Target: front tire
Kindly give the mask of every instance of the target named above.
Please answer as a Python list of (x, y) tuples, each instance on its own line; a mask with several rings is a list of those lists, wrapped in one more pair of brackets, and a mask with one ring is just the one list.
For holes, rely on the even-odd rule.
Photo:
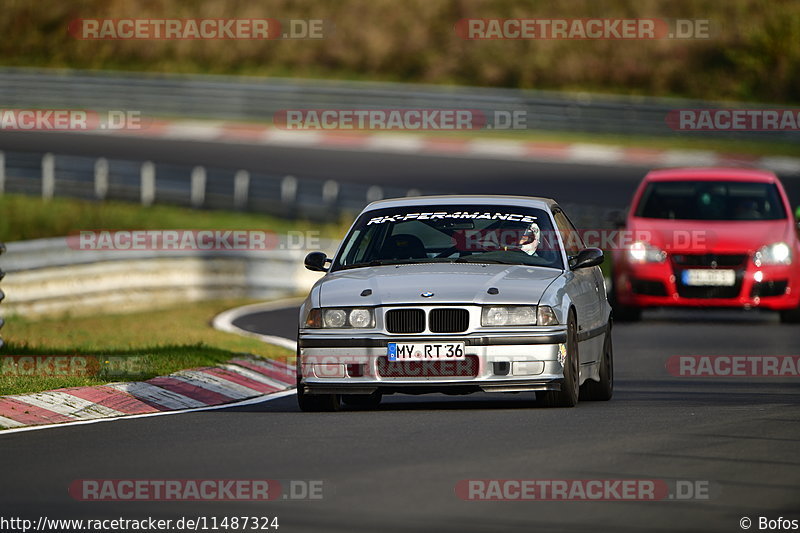
[(781, 323), (791, 324), (795, 324), (800, 323), (800, 307), (796, 308), (782, 311), (780, 311), (780, 319)]
[(613, 394), (614, 379), (613, 360), (613, 349), (611, 335), (611, 323), (605, 337), (599, 372), (600, 381), (587, 380), (581, 388), (580, 400), (592, 401), (606, 401), (610, 400)]
[(377, 408), (381, 402), (383, 394), (377, 391), (370, 394), (354, 395), (342, 395), (342, 402), (346, 405), (357, 409), (370, 410)]
[(339, 395), (335, 394), (323, 394), (311, 395), (305, 394), (298, 390), (298, 404), (301, 410), (305, 412), (333, 412), (341, 410), (341, 401)]
[[(339, 411), (341, 408), (341, 397), (337, 394), (310, 395), (305, 393), (302, 381), (302, 372), (301, 357), (298, 344), (296, 355), (296, 384), (298, 407), (304, 412), (328, 412)], [(299, 338), (299, 329), (298, 331), (298, 340)]]
[(537, 393), (536, 402), (545, 407), (575, 407), (578, 403), (580, 394), (579, 380), (580, 382), (579, 369), (579, 360), (576, 319), (574, 313), (570, 312), (568, 321), (566, 346), (567, 352), (564, 364), (564, 377), (559, 391), (546, 391), (542, 393)]
[(304, 387), (300, 381), (300, 377), (297, 378), (297, 398), (300, 409), (305, 412), (332, 412), (341, 410), (341, 397), (337, 394), (308, 394), (304, 392)]
[(642, 316), (642, 309), (638, 307), (629, 306), (621, 304), (617, 292), (617, 285), (615, 282), (610, 293), (609, 303), (611, 304), (614, 319), (619, 322), (637, 322), (641, 320)]
[(614, 306), (612, 305), (614, 318), (618, 321), (623, 322), (639, 322), (642, 318), (642, 309), (640, 308), (620, 305), (619, 303)]

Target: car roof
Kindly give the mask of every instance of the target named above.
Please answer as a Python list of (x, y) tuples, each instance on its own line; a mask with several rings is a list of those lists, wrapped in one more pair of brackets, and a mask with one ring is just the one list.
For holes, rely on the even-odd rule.
[(388, 199), (372, 202), (363, 211), (387, 208), (428, 205), (452, 205), (475, 204), (506, 206), (521, 206), (545, 209), (551, 209), (558, 204), (552, 199), (540, 197), (501, 195), (438, 195), (434, 196), (417, 196)]
[(759, 169), (743, 168), (709, 167), (699, 168), (676, 168), (658, 169), (650, 171), (645, 177), (645, 181), (697, 181), (701, 180), (716, 181), (733, 181), (752, 182), (773, 183), (777, 181), (776, 175), (770, 171)]

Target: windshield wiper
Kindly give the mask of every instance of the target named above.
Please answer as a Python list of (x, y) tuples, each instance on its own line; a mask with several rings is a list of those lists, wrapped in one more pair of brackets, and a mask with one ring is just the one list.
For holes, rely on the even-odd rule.
[(409, 259), (377, 259), (365, 262), (342, 266), (340, 269), (345, 269), (380, 266), (386, 266), (408, 264), (442, 263), (449, 263), (453, 260), (444, 258), (411, 258)]
[(525, 265), (517, 262), (504, 261), (496, 259), (484, 258), (479, 258), (471, 259), (471, 256), (465, 256), (456, 259), (452, 262), (459, 263), (482, 263), (493, 264), (516, 265)]

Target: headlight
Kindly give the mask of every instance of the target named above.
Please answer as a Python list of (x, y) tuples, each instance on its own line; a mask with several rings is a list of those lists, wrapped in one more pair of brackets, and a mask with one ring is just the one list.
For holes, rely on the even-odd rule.
[(323, 326), (329, 328), (341, 328), (345, 326), (347, 322), (347, 312), (342, 309), (325, 309), (323, 312)]
[(349, 318), (349, 322), (352, 327), (357, 328), (367, 328), (372, 327), (372, 312), (368, 309), (354, 309), (350, 311)]
[(322, 314), (320, 309), (316, 308), (312, 308), (309, 312), (306, 318), (305, 325), (308, 328), (322, 328)]
[(558, 325), (558, 320), (554, 311), (551, 307), (547, 306), (538, 306), (537, 311), (537, 325), (543, 326)]
[(763, 247), (756, 252), (753, 259), (755, 266), (759, 267), (763, 265), (789, 265), (792, 263), (791, 250), (787, 244), (783, 242), (778, 242)]
[(536, 306), (497, 306), (495, 307), (485, 307), (482, 309), (481, 326), (511, 326), (536, 325)]
[(306, 327), (311, 328), (329, 328), (333, 329), (348, 328), (357, 328), (361, 329), (374, 327), (374, 319), (373, 310), (366, 308), (327, 308), (325, 309), (312, 309), (309, 313), (306, 320)]
[(635, 263), (659, 263), (664, 262), (666, 255), (662, 250), (645, 242), (637, 241), (630, 245), (628, 249), (628, 254), (631, 261)]

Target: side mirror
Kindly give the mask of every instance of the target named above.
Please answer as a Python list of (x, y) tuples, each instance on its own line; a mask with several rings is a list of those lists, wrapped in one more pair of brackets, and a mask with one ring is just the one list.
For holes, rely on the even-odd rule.
[(573, 270), (600, 265), (604, 260), (604, 254), (602, 250), (598, 248), (588, 248), (580, 251), (574, 258), (570, 259), (570, 268)]
[(308, 254), (305, 258), (304, 265), (308, 270), (320, 272), (327, 272), (328, 270), (327, 263), (331, 263), (331, 260), (327, 258), (326, 253), (317, 251)]

